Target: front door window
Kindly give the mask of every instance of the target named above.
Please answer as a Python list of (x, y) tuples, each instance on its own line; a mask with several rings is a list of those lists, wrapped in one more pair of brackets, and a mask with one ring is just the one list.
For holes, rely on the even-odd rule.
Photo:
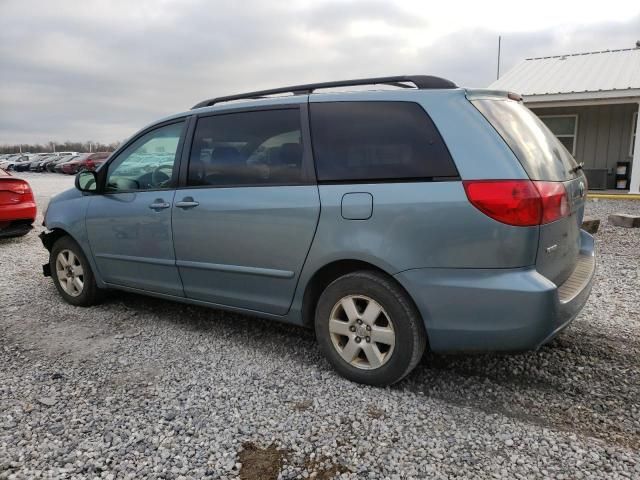
[(166, 189), (173, 187), (174, 168), (177, 150), (184, 126), (184, 122), (179, 122), (161, 127), (145, 134), (125, 149), (114, 161), (109, 164), (105, 191), (109, 193)]

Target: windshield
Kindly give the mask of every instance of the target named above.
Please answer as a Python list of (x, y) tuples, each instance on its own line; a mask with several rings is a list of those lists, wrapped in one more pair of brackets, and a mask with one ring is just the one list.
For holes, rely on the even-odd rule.
[(565, 181), (577, 177), (577, 163), (564, 146), (537, 116), (521, 103), (512, 100), (502, 99), (476, 99), (471, 102), (493, 126), (509, 146), (520, 162), (528, 175), (532, 180)]

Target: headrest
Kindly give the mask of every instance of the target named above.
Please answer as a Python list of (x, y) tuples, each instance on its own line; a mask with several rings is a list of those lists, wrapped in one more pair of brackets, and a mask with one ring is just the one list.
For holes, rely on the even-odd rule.
[(241, 154), (236, 148), (229, 146), (219, 146), (214, 149), (211, 156), (211, 163), (216, 164), (233, 164), (242, 163), (243, 159)]
[(279, 163), (285, 165), (290, 164), (294, 164), (298, 165), (301, 164), (302, 154), (302, 148), (300, 144), (296, 143), (285, 143), (280, 147), (279, 158)]

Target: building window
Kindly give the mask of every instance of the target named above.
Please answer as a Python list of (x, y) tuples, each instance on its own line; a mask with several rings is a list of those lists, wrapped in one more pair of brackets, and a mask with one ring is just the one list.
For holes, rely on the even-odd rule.
[(635, 146), (637, 134), (638, 124), (638, 111), (633, 114), (632, 120), (631, 141), (629, 155), (633, 158)]
[(574, 157), (576, 153), (577, 126), (578, 122), (578, 115), (547, 115), (545, 116), (540, 116), (540, 118), (551, 131), (567, 149)]

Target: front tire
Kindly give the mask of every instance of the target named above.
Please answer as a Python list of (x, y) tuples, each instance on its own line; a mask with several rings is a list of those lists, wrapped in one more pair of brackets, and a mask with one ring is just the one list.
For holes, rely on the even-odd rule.
[(316, 336), (323, 352), (335, 369), (343, 376), (355, 382), (377, 386), (386, 386), (398, 382), (411, 372), (421, 358), (426, 346), (426, 334), (422, 320), (412, 301), (399, 285), (385, 275), (371, 271), (358, 271), (341, 277), (330, 284), (321, 295), (316, 308), (315, 323)]
[(52, 278), (59, 293), (66, 302), (73, 305), (86, 307), (98, 303), (101, 299), (102, 295), (96, 284), (94, 275), (87, 259), (79, 245), (70, 236), (64, 236), (57, 240), (51, 248), (49, 264)]

